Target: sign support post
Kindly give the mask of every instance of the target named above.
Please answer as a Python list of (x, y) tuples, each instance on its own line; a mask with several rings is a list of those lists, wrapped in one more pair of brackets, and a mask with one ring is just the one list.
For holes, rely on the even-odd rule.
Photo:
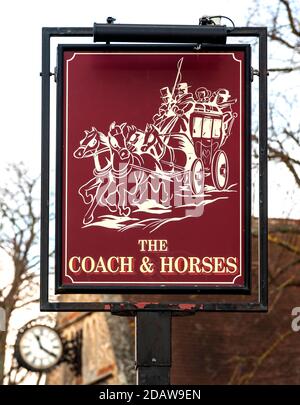
[(136, 318), (136, 358), (137, 380), (137, 385), (169, 385), (170, 381), (172, 332), (172, 315), (170, 311), (150, 311), (148, 312), (138, 312)]

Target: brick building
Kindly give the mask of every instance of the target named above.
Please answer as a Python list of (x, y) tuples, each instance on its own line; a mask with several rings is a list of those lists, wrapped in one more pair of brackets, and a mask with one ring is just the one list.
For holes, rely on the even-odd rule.
[[(64, 339), (69, 340), (76, 339), (76, 336), (80, 336), (79, 349), (81, 353), (81, 359), (80, 374), (76, 373), (68, 364), (64, 362), (48, 374), (46, 384), (132, 384), (135, 380), (132, 325), (133, 321), (123, 317), (116, 317), (109, 314), (91, 312), (83, 313), (70, 312), (66, 313), (58, 313), (57, 320), (57, 328)], [(80, 295), (73, 295), (70, 300), (84, 301), (84, 297)], [(95, 295), (89, 295), (89, 301), (99, 301), (102, 297)], [(114, 296), (110, 299), (117, 301), (121, 299), (119, 296)]]

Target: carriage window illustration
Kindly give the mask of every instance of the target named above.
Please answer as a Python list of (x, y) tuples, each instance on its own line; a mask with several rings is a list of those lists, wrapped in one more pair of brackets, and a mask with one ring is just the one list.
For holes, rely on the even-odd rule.
[(221, 134), (222, 119), (215, 118), (213, 122), (213, 126), (212, 137), (215, 138), (220, 138)]
[(202, 124), (203, 118), (201, 117), (197, 117), (193, 118), (193, 131), (192, 129), (193, 138), (201, 138), (202, 128)]
[(206, 117), (203, 119), (202, 128), (202, 137), (205, 138), (209, 139), (211, 138), (211, 134), (213, 122), (213, 119), (211, 118)]

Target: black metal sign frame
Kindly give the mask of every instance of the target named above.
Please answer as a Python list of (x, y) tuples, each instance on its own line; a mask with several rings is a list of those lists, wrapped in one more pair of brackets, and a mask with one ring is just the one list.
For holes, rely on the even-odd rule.
[[(43, 28), (42, 37), (42, 165), (41, 192), (41, 279), (40, 302), (42, 311), (101, 311), (127, 315), (142, 311), (169, 311), (173, 314), (186, 312), (193, 313), (198, 311), (259, 312), (266, 311), (268, 302), (267, 283), (268, 276), (267, 269), (267, 121), (267, 32), (266, 28), (236, 28), (197, 26), (155, 26), (95, 24), (95, 28)], [(52, 37), (94, 37), (94, 41), (101, 41), (110, 46), (107, 41), (130, 42), (155, 42), (170, 47), (171, 43), (183, 44), (188, 47), (199, 47), (201, 43), (223, 44), (227, 37), (258, 37), (259, 41), (259, 202), (259, 260), (258, 283), (259, 289), (257, 302), (212, 302), (163, 303), (105, 302), (98, 303), (93, 302), (49, 302), (49, 188), (50, 174), (49, 170), (50, 162), (49, 152), (50, 148), (50, 78), (52, 74), (50, 70), (50, 43)], [(123, 293), (127, 292), (125, 287)]]

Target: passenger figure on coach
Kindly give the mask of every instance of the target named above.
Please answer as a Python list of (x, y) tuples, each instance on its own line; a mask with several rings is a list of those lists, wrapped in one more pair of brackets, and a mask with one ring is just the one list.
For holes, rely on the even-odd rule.
[(190, 138), (189, 127), (189, 121), (190, 115), (193, 111), (195, 106), (195, 101), (192, 93), (188, 91), (189, 87), (187, 83), (183, 82), (178, 84), (175, 94), (175, 104), (172, 109), (175, 114), (177, 118), (175, 123), (172, 129), (172, 133), (181, 133), (185, 134)]
[(160, 92), (162, 101), (161, 105), (160, 105), (158, 113), (153, 116), (153, 123), (159, 131), (161, 133), (166, 133), (167, 129), (170, 125), (175, 114), (172, 110), (172, 106), (174, 105), (174, 101), (171, 94), (169, 87), (164, 87), (160, 89)]

